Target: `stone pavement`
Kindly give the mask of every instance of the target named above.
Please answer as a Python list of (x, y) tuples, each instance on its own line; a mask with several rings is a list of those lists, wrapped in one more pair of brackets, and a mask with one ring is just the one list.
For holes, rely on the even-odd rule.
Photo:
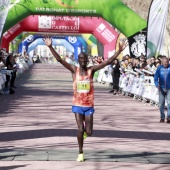
[(84, 144), (85, 162), (81, 163), (75, 161), (78, 151), (77, 139), (76, 138), (77, 128), (74, 116), (71, 111), (72, 91), (72, 82), (70, 72), (58, 64), (34, 64), (31, 68), (18, 77), (16, 81), (17, 88), (15, 89), (16, 93), (12, 95), (0, 95), (0, 170), (66, 170), (64, 169), (75, 170), (83, 169), (88, 170), (110, 170), (114, 169), (125, 170), (137, 169), (142, 170), (170, 170), (170, 149), (169, 145), (170, 135), (169, 130), (170, 124), (164, 123), (159, 123), (159, 113), (158, 108), (139, 101), (134, 100), (130, 97), (120, 96), (113, 96), (109, 91), (110, 87), (106, 85), (95, 83), (95, 104), (94, 125), (94, 132), (92, 136), (87, 138)]

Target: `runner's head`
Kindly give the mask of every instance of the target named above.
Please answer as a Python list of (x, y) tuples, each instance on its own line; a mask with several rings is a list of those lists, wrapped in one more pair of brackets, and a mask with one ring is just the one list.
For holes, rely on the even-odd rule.
[(88, 56), (85, 52), (81, 52), (78, 56), (78, 60), (80, 67), (85, 68), (87, 67), (88, 61)]

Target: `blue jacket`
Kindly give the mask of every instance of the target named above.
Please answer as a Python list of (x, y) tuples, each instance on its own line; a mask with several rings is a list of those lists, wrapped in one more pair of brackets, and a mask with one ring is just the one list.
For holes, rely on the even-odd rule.
[(154, 82), (156, 87), (160, 86), (161, 88), (170, 89), (170, 64), (166, 69), (164, 66), (160, 65), (157, 69), (155, 74), (154, 77)]

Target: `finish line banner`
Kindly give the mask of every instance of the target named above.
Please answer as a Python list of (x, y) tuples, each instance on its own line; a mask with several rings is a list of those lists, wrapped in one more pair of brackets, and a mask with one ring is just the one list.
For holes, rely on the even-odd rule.
[(148, 24), (147, 39), (147, 58), (149, 58), (153, 56), (157, 57), (160, 54), (164, 55), (164, 42), (166, 26), (166, 22), (168, 13), (168, 8), (169, 0), (153, 0), (151, 4), (150, 9), (148, 20)]

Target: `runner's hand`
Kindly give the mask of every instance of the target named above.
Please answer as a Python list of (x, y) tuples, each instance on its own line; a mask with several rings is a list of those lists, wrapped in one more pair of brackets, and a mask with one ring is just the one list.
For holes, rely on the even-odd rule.
[(124, 38), (120, 40), (119, 45), (119, 50), (122, 51), (128, 46), (128, 40), (125, 38)]
[(44, 36), (43, 40), (48, 47), (52, 46), (52, 38), (47, 35), (44, 35)]

